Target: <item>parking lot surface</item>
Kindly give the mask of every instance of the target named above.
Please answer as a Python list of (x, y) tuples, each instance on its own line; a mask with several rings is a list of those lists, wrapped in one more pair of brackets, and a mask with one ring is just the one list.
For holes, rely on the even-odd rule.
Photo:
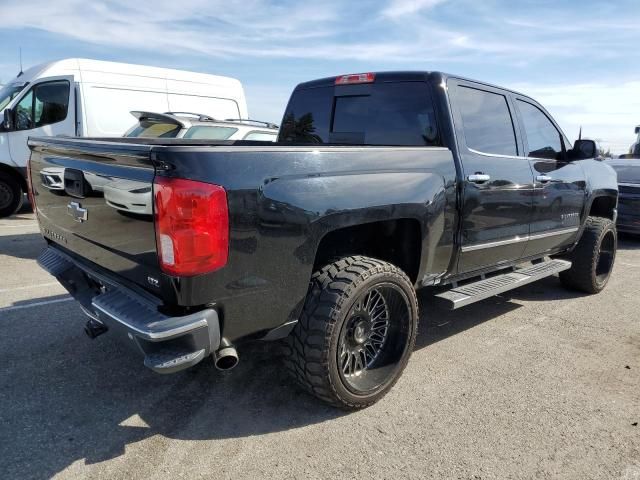
[(640, 238), (621, 238), (613, 277), (604, 293), (593, 297), (564, 290), (554, 277), (454, 312), (433, 307), (429, 292), (420, 292), (421, 324), (416, 350), (401, 380), (381, 402), (363, 411), (348, 414), (325, 406), (294, 387), (274, 354), (274, 344), (258, 343), (239, 349), (240, 363), (232, 372), (217, 372), (210, 361), (188, 371), (164, 377), (143, 368), (140, 358), (105, 335), (91, 342), (83, 332), (84, 315), (55, 280), (38, 267), (35, 260), (43, 245), (33, 214), (27, 213), (0, 220), (0, 478), (79, 478), (138, 479), (171, 478), (434, 478), (486, 479), (500, 478), (640, 479)]

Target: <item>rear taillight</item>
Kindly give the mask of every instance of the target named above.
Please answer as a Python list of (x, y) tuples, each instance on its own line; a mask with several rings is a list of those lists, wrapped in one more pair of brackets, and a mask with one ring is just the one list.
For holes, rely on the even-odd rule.
[(156, 233), (159, 260), (162, 271), (175, 276), (191, 276), (214, 271), (221, 268), (228, 262), (229, 223), (226, 191), (220, 186), (191, 180), (156, 177), (154, 184)]
[(375, 78), (375, 73), (360, 73), (358, 74), (352, 74), (344, 75), (336, 77), (335, 81), (335, 85), (344, 85), (355, 84), (370, 83), (374, 82)]
[(35, 213), (36, 211), (35, 196), (33, 190), (31, 170), (31, 162), (30, 157), (27, 161), (27, 180), (28, 198), (32, 208)]

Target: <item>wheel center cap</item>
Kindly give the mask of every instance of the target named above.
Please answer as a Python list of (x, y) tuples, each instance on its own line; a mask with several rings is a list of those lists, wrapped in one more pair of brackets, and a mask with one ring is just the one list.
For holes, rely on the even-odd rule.
[(367, 340), (368, 336), (368, 329), (365, 321), (362, 320), (355, 325), (353, 333), (353, 337), (356, 343), (363, 344)]

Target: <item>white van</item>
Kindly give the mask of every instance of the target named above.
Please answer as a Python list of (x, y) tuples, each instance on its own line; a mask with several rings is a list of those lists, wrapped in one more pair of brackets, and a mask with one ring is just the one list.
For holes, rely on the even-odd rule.
[(30, 68), (0, 89), (0, 217), (11, 215), (20, 208), (26, 187), (26, 163), (29, 156), (27, 141), (28, 136), (60, 136), (115, 137), (122, 136), (134, 123), (129, 111), (178, 112), (192, 112), (217, 118), (249, 118), (242, 84), (236, 79), (220, 76), (145, 66), (74, 58), (43, 64)]

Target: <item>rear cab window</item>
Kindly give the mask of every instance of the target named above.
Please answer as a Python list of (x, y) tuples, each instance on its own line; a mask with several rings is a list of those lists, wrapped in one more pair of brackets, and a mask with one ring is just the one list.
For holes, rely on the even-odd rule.
[(399, 81), (354, 85), (313, 87), (296, 90), (288, 106), (283, 119), (279, 141), (290, 143), (409, 146), (442, 146), (428, 84), (420, 81)]

